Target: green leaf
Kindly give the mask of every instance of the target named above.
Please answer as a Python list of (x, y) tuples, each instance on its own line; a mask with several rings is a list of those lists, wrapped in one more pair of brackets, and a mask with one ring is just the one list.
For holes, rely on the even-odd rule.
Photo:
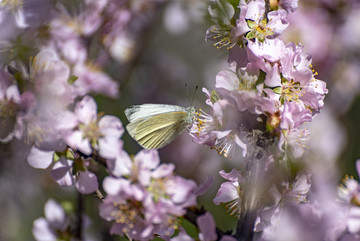
[(53, 157), (53, 161), (56, 162), (60, 159), (61, 155), (61, 153), (59, 152), (54, 152)]
[(252, 39), (256, 38), (255, 34), (253, 34), (255, 33), (251, 31), (247, 33), (245, 37), (248, 39)]
[(282, 88), (281, 87), (277, 87), (273, 89), (273, 92), (277, 94), (281, 94), (282, 92)]
[(239, 5), (240, 0), (228, 0), (228, 2), (232, 5), (235, 10)]
[(61, 205), (66, 213), (69, 214), (70, 214), (74, 213), (75, 209), (74, 205), (71, 201), (67, 200), (65, 200), (61, 202)]
[(212, 103), (216, 103), (220, 98), (216, 91), (214, 90), (213, 90), (210, 95), (210, 99)]
[(180, 218), (181, 224), (181, 225), (185, 230), (188, 235), (195, 239), (198, 237), (198, 231), (195, 225), (191, 223), (187, 220), (184, 218)]
[(78, 158), (79, 159), (75, 159), (73, 165), (73, 175), (75, 175), (80, 171), (86, 171), (86, 170), (83, 163), (82, 159)]
[(66, 158), (67, 159), (74, 160), (75, 158), (74, 153), (71, 151), (73, 150), (67, 149), (65, 154)]
[(255, 21), (251, 20), (247, 20), (248, 27), (251, 29), (253, 29), (257, 24)]
[(231, 25), (231, 20), (235, 13), (234, 6), (227, 1), (223, 0), (218, 0), (208, 7), (208, 10), (213, 22), (221, 26), (226, 25)]
[(68, 82), (70, 85), (74, 83), (78, 78), (77, 76), (73, 75), (68, 79)]

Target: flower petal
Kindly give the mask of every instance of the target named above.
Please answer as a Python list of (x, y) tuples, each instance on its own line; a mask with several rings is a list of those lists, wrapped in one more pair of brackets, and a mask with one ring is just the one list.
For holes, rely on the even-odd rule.
[(36, 148), (37, 147), (32, 147), (29, 154), (27, 158), (29, 165), (35, 168), (45, 169), (48, 167), (49, 167), (53, 160), (53, 157), (54, 151), (42, 151)]
[(83, 194), (87, 194), (95, 192), (98, 188), (98, 182), (97, 178), (95, 174), (91, 172), (86, 171), (84, 172), (80, 172), (76, 183), (76, 187), (79, 192)]

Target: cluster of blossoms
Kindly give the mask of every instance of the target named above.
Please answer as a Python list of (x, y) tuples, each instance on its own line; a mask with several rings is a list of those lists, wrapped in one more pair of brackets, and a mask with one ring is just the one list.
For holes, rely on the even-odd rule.
[[(114, 98), (119, 95), (119, 83), (103, 70), (116, 52), (128, 46), (120, 43), (117, 39), (125, 36), (140, 37), (138, 32), (147, 24), (148, 13), (136, 21), (137, 30), (126, 23), (135, 19), (147, 9), (153, 9), (158, 1), (140, 1), (132, 3), (102, 0), (98, 1), (87, 0), (78, 4), (79, 12), (60, 2), (51, 3), (40, 1), (36, 4), (31, 1), (0, 1), (0, 20), (2, 24), (11, 23), (16, 30), (0, 36), (2, 51), (7, 57), (0, 63), (5, 66), (0, 69), (0, 119), (1, 131), (0, 136), (1, 142), (8, 142), (15, 138), (23, 141), (31, 148), (28, 158), (30, 165), (37, 168), (46, 168), (52, 165), (52, 175), (59, 184), (65, 186), (76, 184), (77, 189), (82, 193), (91, 193), (98, 189), (97, 177), (90, 170), (89, 156), (95, 155), (102, 163), (106, 164), (106, 159), (115, 159), (122, 149), (123, 144), (120, 138), (124, 131), (121, 121), (117, 117), (97, 113), (96, 101), (87, 94), (98, 93)], [(12, 41), (17, 38), (21, 39), (28, 34), (28, 42)], [(122, 23), (123, 28), (113, 27)], [(133, 57), (127, 56), (127, 62)], [(33, 15), (40, 15), (39, 19)], [(124, 63), (119, 61), (120, 66)]]
[[(324, 105), (324, 97), (328, 93), (325, 82), (316, 78), (317, 72), (313, 69), (311, 55), (303, 53), (303, 46), (292, 43), (285, 44), (278, 36), (288, 27), (287, 16), (297, 9), (297, 1), (270, 1), (256, 0), (250, 1), (240, 0), (239, 5), (234, 6), (226, 1), (213, 1), (209, 8), (209, 12), (215, 24), (208, 29), (206, 39), (215, 42), (214, 46), (218, 48), (226, 47), (229, 51), (229, 69), (220, 71), (216, 77), (215, 90), (202, 89), (207, 97), (206, 103), (211, 109), (210, 115), (202, 110), (198, 112), (190, 132), (196, 143), (207, 145), (225, 157), (238, 160), (238, 167), (230, 172), (220, 171), (220, 175), (227, 180), (219, 189), (214, 200), (215, 204), (225, 204), (230, 214), (238, 217), (240, 221), (255, 209), (253, 231), (259, 233), (257, 240), (354, 240), (358, 238), (359, 230), (358, 226), (359, 222), (357, 197), (358, 183), (352, 179), (345, 179), (344, 184), (340, 189), (339, 196), (331, 192), (330, 187), (326, 195), (311, 191), (312, 184), (319, 185), (319, 180), (313, 180), (311, 173), (300, 160), (307, 145), (309, 131), (302, 127), (304, 123), (311, 122)], [(300, 220), (294, 223), (289, 222), (295, 215)], [(252, 197), (259, 199), (256, 204), (249, 202)], [(339, 197), (347, 203), (337, 201)], [(239, 237), (253, 237), (242, 234)], [(330, 218), (332, 211), (335, 215)], [(305, 237), (309, 230), (313, 230)]]
[[(235, 159), (237, 166), (229, 172), (223, 170), (219, 173), (226, 181), (220, 186), (213, 203), (226, 205), (229, 214), (235, 216), (239, 222), (236, 232), (223, 232), (216, 228), (214, 219), (210, 213), (196, 209), (198, 196), (204, 193), (211, 183), (211, 178), (200, 187), (193, 181), (174, 174), (175, 164), (161, 163), (157, 150), (142, 150), (132, 157), (123, 148), (124, 126), (118, 117), (98, 112), (96, 102), (89, 94), (100, 94), (113, 98), (118, 98), (120, 83), (111, 76), (113, 63), (121, 70), (121, 79), (126, 79), (131, 71), (128, 64), (133, 62), (142, 49), (138, 47), (165, 0), (118, 1), (114, 0), (84, 0), (73, 8), (61, 1), (8, 1), (0, 1), (0, 24), (9, 25), (6, 35), (0, 30), (1, 51), (7, 54), (5, 59), (1, 58), (0, 79), (0, 142), (7, 143), (15, 139), (22, 140), (28, 147), (27, 161), (33, 168), (50, 169), (52, 177), (60, 186), (75, 186), (80, 195), (95, 193), (100, 197), (99, 213), (102, 218), (113, 223), (109, 233), (127, 237), (131, 240), (151, 240), (156, 237), (166, 240), (193, 240), (182, 226), (184, 217), (198, 227), (197, 239), (204, 241), (265, 240), (287, 241), (292, 240), (358, 240), (360, 233), (360, 184), (352, 178), (346, 177), (336, 193), (331, 186), (313, 175), (301, 160), (310, 133), (302, 125), (311, 122), (324, 106), (324, 98), (328, 92), (324, 81), (317, 79), (317, 72), (313, 69), (311, 56), (303, 52), (303, 45), (292, 43), (284, 43), (279, 37), (289, 24), (287, 17), (297, 9), (298, 0), (246, 0), (232, 1), (210, 0), (209, 12), (214, 24), (206, 32), (206, 40), (215, 42), (214, 47), (229, 49), (228, 69), (220, 71), (216, 76), (215, 88), (211, 90), (203, 88), (210, 111), (199, 110), (189, 131), (194, 142), (208, 146), (227, 158)], [(45, 217), (34, 221), (33, 234), (37, 240), (50, 240), (79, 238), (82, 227), (74, 228), (76, 221), (68, 217), (62, 207), (50, 199), (45, 206)], [(104, 166), (108, 174), (99, 186), (97, 164)], [(106, 197), (102, 196), (101, 190), (106, 191)]]
[[(327, 91), (325, 82), (316, 79), (316, 73), (312, 68), (310, 55), (302, 52), (303, 48), (293, 43), (286, 44), (276, 37), (288, 26), (286, 16), (292, 9), (282, 8), (269, 12), (265, 16), (265, 1), (252, 1), (248, 3), (240, 1), (239, 5), (240, 13), (235, 26), (214, 25), (208, 29), (207, 38), (217, 41), (216, 46), (225, 46), (230, 45), (229, 70), (220, 71), (216, 77), (215, 90), (211, 91), (203, 89), (207, 96), (207, 103), (212, 109), (212, 115), (200, 112), (194, 126), (191, 131), (195, 142), (212, 146), (221, 154), (227, 157), (233, 156), (236, 146), (244, 149), (243, 154), (249, 153), (246, 146), (248, 134), (256, 129), (268, 134), (272, 138), (278, 139), (279, 151), (283, 151), (285, 147), (295, 144), (301, 144), (307, 136), (306, 131), (299, 129), (303, 123), (311, 121), (324, 105), (323, 100)], [(220, 12), (224, 10), (216, 6), (210, 9), (210, 13), (217, 23)], [(234, 9), (230, 3), (226, 3), (226, 17), (234, 18)], [(302, 156), (295, 152), (296, 157)], [(296, 151), (300, 148), (294, 147)]]
[[(0, 70), (0, 140), (5, 143), (16, 139), (24, 141), (29, 148), (27, 160), (32, 167), (43, 169), (50, 168), (52, 177), (60, 186), (75, 186), (78, 192), (82, 194), (96, 193), (101, 197), (97, 168), (92, 168), (97, 163), (106, 167), (110, 175), (104, 179), (103, 187), (107, 194), (100, 207), (100, 214), (104, 219), (116, 221), (110, 232), (139, 240), (151, 240), (155, 235), (167, 239), (181, 229), (179, 224), (181, 216), (185, 215), (187, 208), (196, 206), (196, 198), (199, 191), (195, 182), (174, 175), (175, 166), (171, 164), (161, 164), (156, 151), (142, 151), (131, 159), (123, 149), (123, 141), (120, 139), (125, 131), (119, 117), (98, 113), (96, 101), (88, 94), (100, 94), (113, 98), (119, 95), (119, 84), (104, 69), (114, 59), (121, 69), (137, 55), (134, 47), (148, 27), (163, 1), (137, 1), (87, 0), (79, 3), (79, 12), (60, 2), (46, 3), (40, 10), (44, 19), (37, 21), (31, 18), (36, 10), (30, 1), (21, 1), (15, 6), (15, 1), (0, 1), (0, 23), (11, 22), (18, 31), (11, 32), (9, 36), (1, 36), (2, 52), (9, 54), (0, 64), (4, 65)], [(35, 219), (33, 233), (37, 240), (49, 240), (78, 238), (74, 227), (76, 220), (69, 221), (61, 207), (51, 199), (45, 206), (45, 218)], [(11, 41), (19, 36), (19, 31), (30, 36), (28, 44)], [(29, 55), (24, 52), (26, 48), (31, 49)], [(51, 16), (43, 13), (52, 11)], [(25, 53), (25, 58), (19, 55)]]
[(168, 241), (176, 230), (180, 229), (178, 217), (185, 215), (187, 207), (196, 206), (196, 200), (197, 186), (194, 182), (173, 174), (175, 166), (172, 164), (161, 164), (156, 150), (143, 150), (132, 158), (124, 151), (113, 162), (109, 163), (109, 168), (112, 172), (113, 176), (104, 178), (103, 187), (107, 194), (99, 208), (100, 212), (100, 216), (109, 221), (115, 221), (109, 233), (115, 234), (126, 235), (131, 239), (140, 240), (150, 240), (156, 235)]
[(33, 234), (36, 240), (55, 240), (58, 238), (65, 240), (72, 236), (68, 231), (70, 227), (70, 221), (61, 205), (51, 199), (46, 202), (44, 209), (45, 214), (45, 218), (43, 217), (36, 219), (34, 222)]

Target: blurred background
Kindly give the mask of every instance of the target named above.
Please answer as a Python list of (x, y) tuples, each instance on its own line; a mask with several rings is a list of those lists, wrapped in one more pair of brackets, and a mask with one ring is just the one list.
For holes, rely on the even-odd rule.
[[(133, 24), (144, 24), (144, 29), (136, 33), (137, 38), (126, 39), (114, 49), (113, 61), (105, 66), (105, 71), (115, 80), (120, 83), (121, 92), (119, 98), (113, 99), (99, 95), (94, 95), (98, 105), (98, 111), (118, 116), (125, 126), (128, 122), (124, 115), (124, 109), (135, 104), (151, 103), (172, 104), (187, 107), (191, 104), (206, 111), (205, 96), (201, 88), (214, 89), (216, 72), (227, 68), (227, 50), (213, 47), (213, 43), (205, 41), (205, 34), (208, 27), (212, 25), (207, 12), (208, 0), (174, 0), (162, 2), (155, 7), (149, 7), (139, 11), (147, 11), (144, 18)], [(355, 0), (300, 0), (298, 9), (289, 16), (290, 25), (281, 38), (286, 42), (292, 41), (302, 44), (306, 52), (311, 53), (313, 57), (313, 68), (319, 73), (318, 78), (326, 82), (329, 93), (325, 99), (325, 107), (312, 123), (306, 125), (310, 130), (309, 148), (303, 158), (307, 162), (337, 178), (339, 182), (346, 173), (357, 178), (354, 162), (360, 157), (360, 24), (360, 4)], [(67, 200), (69, 211), (75, 207), (71, 202), (77, 198), (74, 188), (59, 187), (51, 177), (48, 170), (40, 170), (30, 167), (26, 160), (28, 149), (21, 141), (14, 140), (9, 143), (0, 145), (0, 215), (0, 240), (34, 240), (31, 233), (33, 220), (43, 215), (43, 205), (50, 197), (60, 202)], [(215, 180), (208, 193), (199, 200), (214, 215), (219, 227), (224, 230), (230, 229), (235, 222), (235, 218), (226, 216), (224, 208), (213, 205), (212, 201), (222, 181), (217, 172), (222, 169), (229, 171), (237, 166), (235, 161), (227, 160), (208, 148), (192, 142), (190, 136), (184, 133), (181, 137), (159, 151), (162, 162), (171, 162), (177, 164), (176, 173), (187, 178), (192, 178), (198, 183), (204, 182), (207, 176), (215, 175)], [(90, 240), (122, 240), (106, 234), (110, 225), (99, 217), (97, 207), (99, 200), (89, 194), (85, 200), (86, 213), (91, 219), (92, 223), (88, 230)], [(123, 137), (125, 150), (130, 154), (136, 154), (141, 147), (125, 133)], [(146, 0), (129, 1), (142, 6)], [(94, 167), (99, 169), (100, 176), (107, 175), (101, 167)], [(195, 93), (196, 85), (199, 89)]]

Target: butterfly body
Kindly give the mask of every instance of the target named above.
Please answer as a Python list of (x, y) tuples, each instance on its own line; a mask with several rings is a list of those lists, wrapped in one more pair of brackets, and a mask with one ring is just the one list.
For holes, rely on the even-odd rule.
[(174, 105), (156, 104), (144, 104), (142, 105), (135, 105), (125, 110), (125, 114), (130, 122), (126, 127), (130, 136), (134, 139), (143, 147), (147, 149), (159, 149), (173, 141), (178, 136), (187, 128), (192, 124), (195, 114), (195, 108), (193, 107), (186, 108)]

